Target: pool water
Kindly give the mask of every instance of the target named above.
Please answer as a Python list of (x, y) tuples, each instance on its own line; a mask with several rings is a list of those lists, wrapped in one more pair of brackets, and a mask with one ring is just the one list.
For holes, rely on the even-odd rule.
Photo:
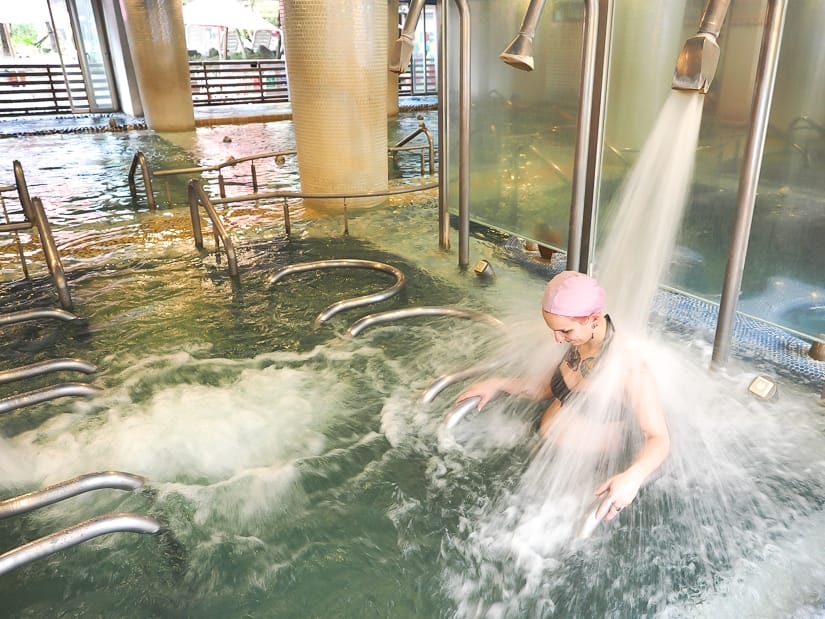
[[(119, 511), (147, 512), (169, 528), (164, 536), (111, 534), (33, 563), (0, 578), (3, 616), (164, 617), (667, 617), (816, 616), (825, 598), (822, 424), (810, 390), (783, 383), (780, 400), (758, 402), (745, 391), (754, 369), (735, 365), (724, 375), (707, 375), (708, 346), (687, 337), (668, 336), (648, 349), (674, 413), (675, 458), (666, 475), (646, 490), (626, 516), (577, 542), (555, 525), (567, 508), (564, 496), (547, 509), (530, 418), (536, 408), (517, 403), (496, 405), (447, 432), (441, 423), (461, 385), (452, 386), (427, 406), (418, 397), (439, 376), (474, 364), (500, 349), (500, 335), (484, 323), (450, 318), (418, 318), (370, 328), (356, 338), (343, 337), (347, 326), (365, 314), (406, 306), (441, 305), (482, 310), (509, 322), (523, 363), (553, 341), (536, 312), (543, 277), (521, 267), (495, 233), (474, 233), (470, 255), (490, 260), (497, 275), (488, 280), (456, 267), (456, 254), (437, 249), (437, 208), (432, 194), (392, 199), (386, 207), (353, 212), (345, 236), (341, 213), (309, 217), (296, 206), (291, 239), (284, 236), (279, 204), (239, 205), (225, 212), (239, 246), (240, 281), (229, 279), (224, 255), (194, 249), (182, 182), (172, 190), (173, 204), (152, 212), (133, 206), (124, 175), (137, 147), (159, 168), (225, 160), (228, 146), (249, 145), (243, 153), (292, 147), (289, 122), (207, 129), (173, 139), (145, 132), (106, 135), (40, 136), (20, 142), (20, 158), (49, 211), (80, 321), (63, 324), (41, 321), (4, 328), (3, 364), (8, 367), (63, 356), (86, 358), (101, 370), (87, 379), (105, 390), (92, 399), (59, 399), (0, 417), (0, 486), (4, 498), (91, 471), (121, 470), (147, 477), (145, 491), (100, 490), (0, 523), (0, 552), (95, 515)], [(376, 305), (342, 313), (315, 330), (314, 317), (333, 302), (388, 287), (388, 275), (359, 269), (302, 273), (269, 286), (268, 277), (285, 265), (329, 258), (361, 258), (391, 263), (406, 273), (407, 287), (401, 295)], [(4, 307), (54, 306), (46, 280), (40, 275), (32, 285), (6, 284)], [(290, 164), (266, 171), (267, 182), (289, 184)], [(26, 383), (31, 388), (56, 382), (54, 375)], [(3, 396), (21, 388), (3, 385)]]

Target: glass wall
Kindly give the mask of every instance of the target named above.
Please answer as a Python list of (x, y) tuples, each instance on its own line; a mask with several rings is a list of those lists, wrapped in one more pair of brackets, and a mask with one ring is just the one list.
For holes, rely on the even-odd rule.
[[(535, 71), (523, 73), (497, 59), (519, 29), (528, 1), (476, 0), (472, 1), (472, 103), (470, 212), (473, 220), (560, 249), (566, 249), (578, 101), (584, 1), (548, 1), (535, 35)], [(825, 331), (825, 132), (825, 6), (821, 0), (796, 0), (789, 2), (757, 198), (738, 310), (811, 337)], [(720, 299), (736, 205), (766, 10), (766, 0), (736, 0), (731, 6), (719, 38), (721, 54), (718, 71), (705, 101), (692, 193), (665, 284), (713, 302)], [(615, 0), (612, 33), (598, 215), (600, 228), (610, 218), (611, 199), (633, 164), (668, 95), (676, 59), (684, 41), (698, 30), (705, 0), (674, 0), (652, 3), (647, 0)], [(450, 93), (446, 99), (450, 122), (450, 183), (447, 203), (457, 211), (458, 17), (452, 2), (446, 2), (450, 17), (449, 48)]]
[[(518, 32), (528, 4), (527, 0), (473, 0), (471, 7), (472, 50), (471, 55), (471, 172), (470, 195), (472, 220), (558, 248), (566, 248), (576, 125), (582, 44), (583, 2), (548, 2), (538, 26), (534, 40), (535, 67), (533, 71), (522, 71), (504, 63), (498, 57)], [(458, 75), (457, 71), (458, 43), (457, 13), (452, 2), (446, 2), (450, 11), (449, 51), (451, 88), (447, 101), (452, 127), (457, 127)], [(453, 210), (457, 209), (455, 129), (450, 130), (453, 139), (450, 160), (452, 172), (448, 202)]]

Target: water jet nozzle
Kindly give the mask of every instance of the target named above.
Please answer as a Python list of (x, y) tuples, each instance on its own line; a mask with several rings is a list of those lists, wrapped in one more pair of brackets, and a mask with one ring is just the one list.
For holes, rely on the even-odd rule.
[(531, 0), (525, 13), (519, 32), (499, 56), (502, 61), (520, 70), (529, 71), (534, 70), (533, 41), (537, 25), (545, 4), (545, 0)]
[(396, 41), (392, 50), (392, 54), (389, 64), (388, 69), (395, 73), (403, 73), (409, 64), (413, 53), (414, 47), (413, 35), (420, 17), (421, 12), (425, 4), (425, 0), (411, 0), (405, 22), (399, 37)]
[(678, 57), (671, 87), (678, 90), (696, 90), (703, 94), (707, 92), (717, 70), (720, 53), (717, 39), (731, 0), (708, 0), (702, 18), (697, 34), (689, 38), (685, 43)]

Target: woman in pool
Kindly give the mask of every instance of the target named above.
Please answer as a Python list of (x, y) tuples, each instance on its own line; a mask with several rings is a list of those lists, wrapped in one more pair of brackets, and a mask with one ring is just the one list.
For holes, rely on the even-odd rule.
[[(553, 399), (539, 420), (539, 431), (543, 437), (549, 436), (556, 416), (571, 396), (588, 388), (590, 376), (599, 360), (614, 342), (614, 328), (609, 315), (603, 313), (605, 292), (594, 278), (574, 271), (564, 271), (550, 280), (543, 295), (542, 306), (544, 321), (553, 332), (556, 342), (569, 344), (563, 360), (551, 375), (538, 382), (525, 379), (496, 377), (472, 385), (459, 396), (459, 401), (478, 396), (480, 409), (499, 393), (507, 393), (536, 400)], [(641, 446), (628, 467), (605, 481), (595, 489), (595, 496), (607, 495), (595, 513), (595, 519), (609, 521), (634, 500), (640, 488), (668, 457), (670, 447), (669, 434), (655, 386), (642, 362), (627, 370), (622, 399), (634, 414), (643, 438)]]

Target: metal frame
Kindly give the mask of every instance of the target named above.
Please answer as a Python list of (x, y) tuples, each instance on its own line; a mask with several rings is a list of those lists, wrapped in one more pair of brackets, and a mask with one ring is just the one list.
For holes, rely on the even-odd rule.
[(787, 0), (769, 0), (758, 63), (751, 115), (750, 128), (745, 148), (738, 190), (736, 215), (732, 231), (711, 361), (713, 367), (724, 366), (728, 361), (738, 298), (740, 292), (763, 155), (787, 6)]

